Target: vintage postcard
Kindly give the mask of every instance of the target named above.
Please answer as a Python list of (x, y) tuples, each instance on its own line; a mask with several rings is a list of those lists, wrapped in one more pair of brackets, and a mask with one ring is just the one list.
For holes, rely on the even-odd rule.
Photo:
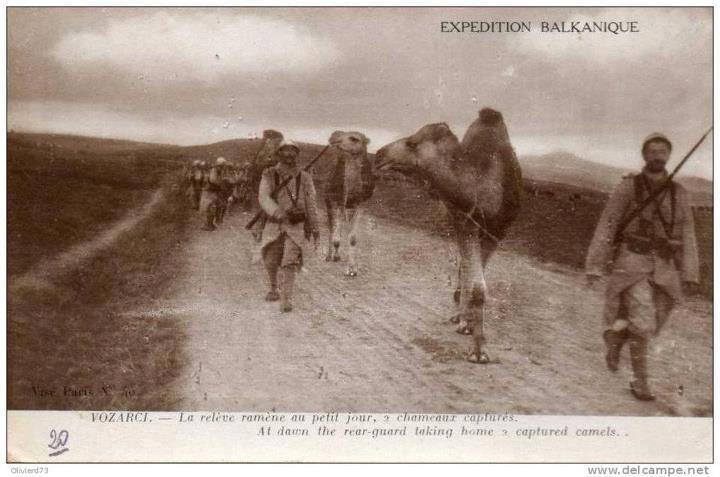
[(23, 464), (66, 462), (306, 462), (709, 463), (713, 461), (713, 8), (247, 7), (12, 7), (6, 7), (7, 65), (7, 462)]

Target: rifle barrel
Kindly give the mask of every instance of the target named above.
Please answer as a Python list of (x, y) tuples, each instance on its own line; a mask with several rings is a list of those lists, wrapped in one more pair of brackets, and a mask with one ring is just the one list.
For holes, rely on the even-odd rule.
[(714, 126), (711, 126), (694, 146), (689, 151), (657, 190), (649, 194), (649, 196), (634, 210), (623, 220), (619, 226), (615, 235), (615, 241), (618, 242), (621, 235), (630, 223), (658, 196), (668, 187), (677, 173), (690, 157), (702, 143), (712, 130)]

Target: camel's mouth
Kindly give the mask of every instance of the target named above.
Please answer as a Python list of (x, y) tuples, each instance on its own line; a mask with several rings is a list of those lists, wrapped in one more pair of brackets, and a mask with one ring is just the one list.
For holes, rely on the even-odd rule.
[(415, 168), (413, 166), (392, 160), (385, 157), (377, 158), (376, 155), (375, 170), (379, 172), (395, 172), (404, 174), (408, 174), (413, 172)]
[(383, 158), (376, 161), (375, 165), (375, 169), (379, 171), (386, 170), (386, 168), (390, 165), (390, 161), (387, 161), (389, 160)]

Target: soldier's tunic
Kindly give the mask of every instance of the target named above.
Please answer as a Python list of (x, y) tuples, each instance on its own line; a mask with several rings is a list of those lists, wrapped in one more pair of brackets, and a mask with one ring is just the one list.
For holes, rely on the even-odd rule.
[(200, 207), (201, 212), (206, 213), (211, 206), (217, 207), (221, 206), (220, 201), (228, 198), (228, 184), (230, 180), (230, 173), (228, 169), (224, 167), (212, 167), (208, 173), (203, 177), (202, 195)]
[(189, 173), (189, 181), (191, 185), (192, 191), (193, 206), (198, 209), (200, 202), (204, 175), (203, 170), (198, 167), (193, 167)]
[[(262, 237), (261, 248), (263, 255), (275, 247), (282, 245), (282, 256), (281, 267), (294, 264), (302, 266), (302, 245), (309, 240), (309, 235), (319, 231), (319, 226), (317, 209), (316, 192), (311, 175), (305, 171), (289, 170), (281, 164), (268, 168), (263, 172), (259, 190), (258, 198), (261, 208), (270, 218), (275, 214), (278, 208), (286, 212), (292, 208), (294, 199), (299, 208), (305, 211), (306, 221), (298, 224), (292, 225), (285, 219), (279, 222), (273, 218), (268, 220)], [(293, 177), (288, 184), (280, 190), (275, 199), (270, 196), (277, 185), (289, 177)], [(296, 182), (300, 177), (299, 190)]]
[[(595, 231), (586, 260), (586, 273), (600, 275), (609, 270), (604, 319), (609, 326), (617, 319), (629, 320), (629, 330), (637, 335), (648, 337), (659, 332), (673, 307), (682, 299), (682, 282), (699, 282), (699, 267), (694, 222), (686, 190), (679, 183), (673, 183), (674, 192), (667, 188), (656, 200), (657, 207), (652, 201), (626, 228), (621, 241), (616, 244), (614, 240), (619, 225), (648, 195), (647, 185), (660, 184), (668, 174), (654, 179), (646, 173), (625, 176), (610, 197)], [(637, 248), (637, 237), (668, 239), (677, 246), (670, 256), (653, 246), (648, 249)]]
[(241, 167), (236, 171), (235, 175), (234, 188), (233, 186), (232, 196), (234, 200), (240, 203), (244, 203), (248, 197), (248, 182), (249, 178), (248, 175), (249, 170), (249, 166), (245, 165)]

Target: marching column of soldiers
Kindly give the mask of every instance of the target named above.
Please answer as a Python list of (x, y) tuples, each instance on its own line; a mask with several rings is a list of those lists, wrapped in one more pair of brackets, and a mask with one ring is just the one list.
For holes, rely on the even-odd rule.
[[(645, 164), (641, 172), (625, 176), (611, 195), (600, 218), (586, 257), (586, 274), (589, 287), (595, 287), (603, 275), (607, 276), (603, 316), (606, 328), (602, 336), (606, 346), (605, 361), (607, 368), (615, 373), (619, 368), (622, 348), (627, 343), (634, 380), (629, 384), (632, 395), (643, 402), (656, 399), (648, 384), (648, 345), (665, 325), (674, 307), (681, 302), (683, 295), (697, 293), (699, 281), (699, 263), (693, 216), (687, 191), (669, 175), (666, 166), (672, 151), (672, 142), (665, 136), (656, 132), (645, 139), (639, 149)], [(295, 277), (303, 262), (303, 246), (312, 239), (316, 248), (319, 232), (316, 194), (312, 176), (298, 168), (299, 147), (274, 130), (266, 130), (260, 150), (252, 163), (233, 168), (224, 158), (218, 158), (210, 168), (202, 161), (195, 161), (186, 175), (190, 188), (193, 208), (199, 209), (204, 217), (203, 230), (213, 231), (222, 222), (228, 203), (254, 203), (262, 214), (251, 229), (257, 248), (255, 255), (264, 262), (269, 284), (266, 301), (279, 301), (282, 313), (291, 311)]]

